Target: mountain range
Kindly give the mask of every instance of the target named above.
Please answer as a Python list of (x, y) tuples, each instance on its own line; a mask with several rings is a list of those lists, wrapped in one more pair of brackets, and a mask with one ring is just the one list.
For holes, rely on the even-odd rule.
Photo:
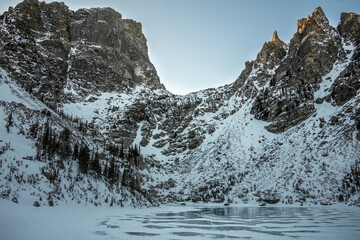
[(71, 10), (63, 3), (56, 2), (48, 3), (31, 0), (25, 0), (2, 14), (0, 22), (0, 197), (37, 206), (62, 204), (71, 202), (96, 205), (147, 206), (179, 202), (255, 203), (262, 205), (270, 204), (329, 205), (340, 203), (360, 206), (360, 16), (355, 13), (341, 13), (340, 21), (336, 28), (331, 25), (320, 6), (311, 15), (297, 21), (297, 31), (289, 43), (282, 42), (275, 31), (272, 40), (265, 43), (255, 59), (246, 63), (245, 68), (232, 84), (179, 96), (171, 93), (161, 83), (154, 66), (149, 60), (147, 42), (139, 22), (122, 18), (121, 14), (110, 8), (99, 8)]

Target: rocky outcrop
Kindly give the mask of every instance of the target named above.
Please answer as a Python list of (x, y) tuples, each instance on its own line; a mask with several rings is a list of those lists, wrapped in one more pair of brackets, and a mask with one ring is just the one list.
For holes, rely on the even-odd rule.
[(330, 71), (336, 60), (342, 56), (343, 48), (342, 50), (341, 39), (335, 28), (330, 25), (324, 13), (321, 8), (317, 8), (312, 15), (298, 21), (298, 30), (294, 35), (290, 42), (289, 48), (286, 56), (279, 64), (270, 82), (270, 86), (261, 91), (255, 101), (251, 112), (258, 119), (273, 122), (266, 128), (275, 133), (284, 131), (289, 128), (296, 125), (309, 117), (314, 111), (313, 100), (314, 102), (314, 92), (318, 90), (323, 76)]
[(331, 89), (331, 96), (334, 101), (336, 105), (342, 105), (351, 99), (356, 96), (357, 93), (360, 88), (360, 84), (358, 78), (360, 71), (360, 49), (359, 45), (360, 41), (360, 15), (353, 13), (341, 13), (341, 21), (338, 25), (337, 28), (342, 37), (343, 37), (349, 41), (347, 44), (348, 46), (347, 53), (354, 51), (353, 52), (351, 62), (335, 81)]
[(359, 14), (353, 13), (348, 13), (345, 12), (341, 13), (340, 21), (337, 27), (338, 30), (342, 37), (343, 37), (356, 43), (357, 45), (360, 41), (360, 18)]
[(65, 39), (69, 37), (67, 29), (67, 20), (71, 15), (68, 7), (60, 3), (45, 4), (34, 0), (29, 0), (18, 4), (16, 8), (11, 8), (0, 17), (1, 19), (0, 29), (1, 33), (0, 50), (0, 65), (10, 73), (15, 80), (25, 89), (53, 107), (59, 102), (62, 89), (66, 82), (67, 64), (67, 56), (70, 48)]
[(264, 43), (263, 47), (260, 52), (257, 56), (256, 61), (258, 64), (262, 64), (266, 65), (264, 67), (268, 69), (272, 69), (279, 64), (281, 60), (285, 57), (286, 53), (286, 49), (285, 48), (286, 44), (282, 41), (280, 40), (278, 36), (277, 31), (275, 31), (273, 35), (272, 41)]
[[(26, 0), (13, 8), (1, 15), (0, 66), (7, 70), (18, 82), (23, 87), (53, 108), (66, 101), (75, 101), (79, 96), (81, 100), (91, 92), (103, 92), (116, 90), (120, 92), (130, 90), (136, 86), (141, 85), (156, 89), (163, 89), (156, 72), (148, 57), (146, 39), (141, 30), (141, 24), (131, 20), (122, 19), (121, 14), (109, 8), (81, 9), (75, 12), (70, 10), (64, 3), (53, 2), (49, 4), (35, 0)], [(66, 94), (72, 91), (77, 92), (76, 97)]]
[[(72, 50), (69, 54), (69, 79), (70, 83), (66, 86), (71, 89), (74, 85), (85, 86), (87, 88), (96, 88), (102, 91), (122, 91), (126, 88), (132, 88), (142, 84), (150, 88), (163, 88), (159, 81), (156, 71), (154, 67), (149, 60), (146, 39), (141, 30), (141, 24), (132, 20), (122, 19), (122, 15), (110, 8), (100, 8), (96, 9), (81, 9), (73, 13), (72, 21), (69, 23), (70, 41)], [(92, 87), (86, 86), (87, 83), (92, 83)]]
[(335, 81), (331, 89), (331, 96), (334, 101), (336, 105), (342, 105), (354, 98), (357, 94), (360, 87), (359, 77), (360, 73), (360, 50), (358, 47), (354, 52), (352, 57), (352, 61), (349, 65), (340, 75)]

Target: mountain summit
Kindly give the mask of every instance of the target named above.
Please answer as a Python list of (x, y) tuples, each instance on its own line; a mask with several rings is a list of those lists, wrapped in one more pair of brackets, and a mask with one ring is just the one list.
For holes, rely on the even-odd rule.
[(272, 43), (277, 43), (281, 45), (284, 45), (284, 42), (279, 39), (277, 31), (275, 30), (273, 34)]
[(336, 28), (330, 25), (322, 9), (318, 8), (309, 16), (298, 21), (298, 29), (288, 44), (281, 41), (276, 30), (271, 41), (265, 43), (254, 60), (246, 62), (245, 68), (234, 83), (214, 89), (208, 89), (178, 97), (164, 89), (148, 56), (146, 39), (141, 30), (141, 24), (133, 20), (123, 19), (121, 14), (110, 8), (99, 8), (71, 10), (63, 3), (47, 3), (34, 0), (26, 0), (0, 16), (0, 132), (0, 197), (17, 202), (25, 202), (37, 206), (73, 202), (96, 205), (147, 206), (180, 201), (274, 204), (280, 202), (284, 204), (326, 205), (344, 202), (350, 205), (359, 205), (360, 148), (359, 15), (355, 13), (342, 13), (340, 22)]

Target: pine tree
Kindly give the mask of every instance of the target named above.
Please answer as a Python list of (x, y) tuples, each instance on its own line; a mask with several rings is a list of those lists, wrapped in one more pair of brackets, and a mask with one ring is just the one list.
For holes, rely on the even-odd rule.
[(274, 76), (270, 81), (270, 85), (271, 87), (275, 86), (276, 80)]
[(38, 127), (39, 127), (37, 122), (31, 125), (29, 130), (30, 132), (31, 137), (34, 139), (36, 139), (37, 135), (37, 133)]
[(133, 176), (129, 176), (128, 187), (129, 187), (131, 192), (135, 192), (134, 191), (136, 188), (136, 180), (134, 176), (132, 175)]
[(65, 127), (61, 133), (60, 134), (60, 139), (65, 142), (68, 142), (70, 138), (71, 133), (69, 129)]
[(121, 182), (122, 187), (123, 186), (126, 186), (127, 184), (128, 174), (128, 170), (125, 168), (123, 171)]
[(79, 162), (79, 169), (81, 173), (87, 173), (89, 166), (89, 161), (90, 157), (89, 152), (90, 151), (88, 147), (86, 145), (82, 147), (81, 147), (78, 158)]
[(121, 145), (120, 150), (119, 157), (123, 159), (124, 159), (125, 154), (124, 156), (124, 150), (123, 145)]
[(104, 168), (102, 175), (106, 177), (108, 177), (109, 168), (107, 163), (106, 165), (105, 163)]
[(49, 155), (49, 157), (53, 157), (57, 148), (58, 148), (57, 137), (56, 133), (54, 132), (50, 129), (49, 142), (47, 146)]
[(138, 149), (136, 144), (134, 144), (134, 149), (133, 147), (134, 155), (133, 153), (134, 157), (140, 156), (139, 155)]
[(78, 148), (78, 144), (75, 144), (73, 152), (73, 158), (74, 160), (78, 159), (79, 149)]
[(128, 151), (128, 161), (132, 160), (137, 157), (140, 156), (139, 152), (140, 148), (140, 146), (138, 150), (136, 143), (135, 145), (134, 143), (134, 146), (130, 146), (129, 150)]
[(117, 180), (116, 177), (115, 162), (114, 158), (113, 157), (110, 163), (110, 167), (108, 171), (108, 178), (111, 184), (112, 184)]
[(49, 142), (49, 134), (50, 136), (49, 130), (50, 132), (49, 127), (47, 123), (45, 127), (45, 132), (42, 139), (42, 145), (44, 150), (46, 150), (47, 146)]
[(67, 138), (67, 132), (62, 131), (59, 137), (59, 139), (57, 143), (56, 144), (57, 150), (60, 156), (63, 160), (66, 159), (68, 159), (71, 155), (72, 153), (69, 139), (70, 137), (70, 135), (69, 134)]
[(91, 163), (91, 170), (95, 171), (99, 176), (101, 173), (101, 168), (100, 163), (99, 156), (98, 152), (96, 152), (93, 159)]
[(10, 128), (13, 124), (13, 120), (12, 113), (11, 111), (10, 113), (7, 120), (6, 127), (8, 134), (10, 132)]

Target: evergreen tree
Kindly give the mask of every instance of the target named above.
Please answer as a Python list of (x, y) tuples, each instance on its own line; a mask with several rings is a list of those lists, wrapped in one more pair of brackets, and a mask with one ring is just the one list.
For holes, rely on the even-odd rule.
[(109, 144), (111, 145), (108, 145), (107, 149), (111, 155), (116, 156), (120, 155), (119, 154), (119, 148), (115, 145)]
[(71, 133), (69, 129), (65, 127), (61, 133), (60, 134), (60, 139), (65, 142), (68, 142), (70, 138)]
[(132, 156), (135, 157), (136, 157), (140, 156), (140, 146), (137, 146), (137, 144), (134, 144), (134, 147), (132, 147)]
[(42, 145), (44, 150), (46, 150), (47, 146), (49, 142), (49, 134), (50, 136), (49, 130), (50, 132), (49, 127), (47, 123), (45, 127), (45, 132), (42, 139)]
[(114, 158), (113, 157), (110, 163), (110, 166), (108, 172), (108, 178), (111, 184), (112, 184), (117, 180), (116, 177), (115, 162)]
[(49, 136), (49, 141), (47, 145), (47, 151), (49, 155), (49, 157), (53, 157), (57, 148), (58, 148), (57, 139), (56, 133), (54, 132), (50, 129), (49, 132), (50, 133)]
[(35, 139), (36, 139), (37, 135), (37, 131), (39, 126), (38, 127), (38, 123), (35, 123), (31, 125), (29, 130), (30, 132), (31, 137)]
[(80, 148), (78, 159), (79, 161), (79, 171), (82, 173), (87, 173), (89, 166), (89, 162), (90, 158), (89, 151), (90, 151), (88, 147), (86, 145)]
[(137, 146), (138, 145), (134, 144), (133, 151), (133, 156), (136, 157), (139, 155)]
[(58, 142), (55, 144), (57, 145), (56, 147), (59, 154), (62, 159), (67, 159), (71, 156), (71, 152), (72, 154), (69, 138), (70, 140), (70, 129), (69, 131), (66, 127), (60, 134)]
[(76, 143), (74, 147), (73, 154), (73, 158), (74, 160), (78, 159), (79, 149), (78, 148), (78, 144)]
[(133, 145), (135, 146), (130, 146), (128, 151), (127, 160), (129, 161), (133, 160), (137, 157), (140, 156), (139, 151), (139, 150), (136, 144)]
[(11, 111), (10, 113), (7, 120), (6, 127), (8, 134), (10, 132), (10, 128), (13, 124), (13, 120), (12, 113)]
[(98, 152), (96, 152), (93, 159), (91, 163), (91, 170), (95, 171), (99, 176), (101, 173), (101, 168), (100, 163), (99, 156)]
[(122, 176), (121, 183), (122, 186), (126, 186), (127, 184), (128, 174), (128, 170), (125, 168), (124, 168)]
[(104, 167), (103, 174), (102, 172), (103, 176), (108, 177), (109, 168), (107, 163), (106, 165), (105, 163)]
[(123, 145), (121, 145), (120, 150), (119, 157), (123, 159), (125, 155), (124, 154), (124, 150)]

